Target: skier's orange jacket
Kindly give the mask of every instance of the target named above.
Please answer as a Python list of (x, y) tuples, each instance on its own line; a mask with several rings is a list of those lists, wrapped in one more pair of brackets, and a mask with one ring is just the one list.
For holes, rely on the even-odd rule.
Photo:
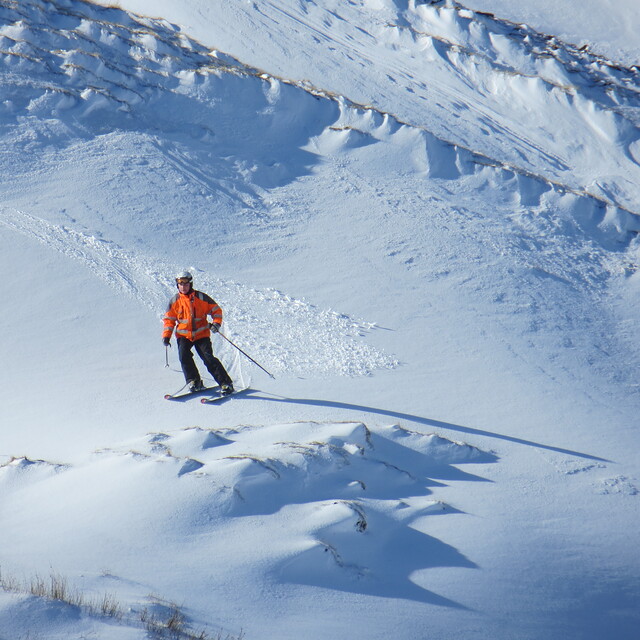
[(170, 338), (177, 323), (176, 337), (182, 337), (195, 341), (210, 335), (209, 324), (207, 320), (207, 315), (211, 315), (213, 324), (220, 326), (223, 318), (222, 309), (213, 299), (203, 292), (192, 290), (189, 294), (178, 293), (170, 300), (163, 321), (164, 325), (163, 338)]

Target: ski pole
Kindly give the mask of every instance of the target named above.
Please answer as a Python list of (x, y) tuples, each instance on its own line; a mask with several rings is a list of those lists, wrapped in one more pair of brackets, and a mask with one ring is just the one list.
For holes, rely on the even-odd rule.
[(165, 352), (166, 360), (165, 368), (167, 368), (169, 367), (169, 363), (168, 352), (169, 346), (168, 344), (165, 348)]
[(234, 347), (239, 351), (252, 362), (266, 373), (273, 379), (276, 377), (268, 371), (252, 358), (248, 354), (235, 344), (221, 332), (217, 330), (217, 333)]

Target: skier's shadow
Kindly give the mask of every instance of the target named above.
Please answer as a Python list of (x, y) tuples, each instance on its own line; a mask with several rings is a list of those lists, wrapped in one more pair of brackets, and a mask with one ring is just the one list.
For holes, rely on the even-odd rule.
[(471, 435), (493, 438), (524, 445), (591, 460), (603, 462), (610, 462), (609, 460), (589, 454), (544, 444), (512, 436), (489, 431), (455, 424), (401, 412), (354, 404), (334, 401), (304, 398), (290, 398), (267, 393), (256, 389), (252, 389), (245, 392), (247, 397), (266, 401), (324, 407), (329, 407), (351, 411), (378, 414), (396, 419), (409, 421), (433, 427), (455, 431)]

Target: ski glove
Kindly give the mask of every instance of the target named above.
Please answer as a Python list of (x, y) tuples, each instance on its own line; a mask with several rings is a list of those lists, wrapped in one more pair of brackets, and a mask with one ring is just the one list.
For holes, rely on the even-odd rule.
[(170, 343), (170, 338), (166, 337), (165, 336), (162, 340), (164, 346), (171, 346)]
[(219, 331), (220, 329), (220, 325), (214, 323), (210, 323), (209, 325), (209, 329), (213, 332), (215, 333)]

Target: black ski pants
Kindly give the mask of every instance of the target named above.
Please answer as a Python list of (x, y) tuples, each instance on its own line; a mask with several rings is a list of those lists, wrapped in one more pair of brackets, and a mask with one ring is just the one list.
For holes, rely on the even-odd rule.
[(186, 382), (193, 380), (200, 380), (201, 378), (193, 357), (192, 348), (195, 347), (197, 353), (204, 363), (209, 372), (220, 386), (227, 384), (233, 384), (231, 379), (221, 362), (214, 356), (211, 341), (209, 337), (204, 337), (193, 342), (186, 338), (182, 337), (177, 338), (179, 358)]

